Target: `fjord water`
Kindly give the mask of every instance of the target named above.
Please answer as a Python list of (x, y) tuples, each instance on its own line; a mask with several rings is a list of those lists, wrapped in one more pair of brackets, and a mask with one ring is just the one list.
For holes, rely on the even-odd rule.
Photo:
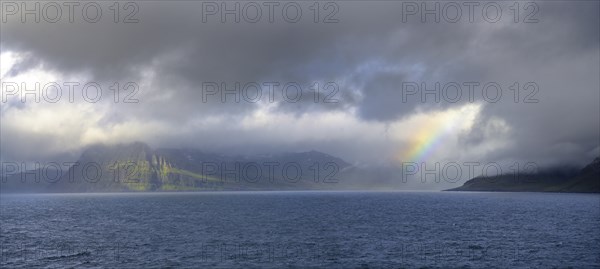
[(39, 194), (35, 195), (2, 195), (0, 199), (1, 268), (58, 268), (81, 267), (139, 268), (189, 267), (198, 268), (468, 268), (566, 268), (600, 268), (600, 196), (580, 194), (524, 193), (374, 192), (216, 192), (210, 193)]

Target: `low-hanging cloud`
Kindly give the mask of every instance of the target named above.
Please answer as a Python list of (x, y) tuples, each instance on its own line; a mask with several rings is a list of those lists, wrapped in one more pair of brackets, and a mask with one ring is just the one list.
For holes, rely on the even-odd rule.
[[(398, 139), (415, 131), (415, 118), (477, 105), (474, 123), (456, 133), (445, 148), (464, 152), (460, 155), (444, 149), (435, 158), (489, 161), (518, 160), (548, 164), (566, 163), (581, 165), (600, 153), (599, 39), (598, 2), (535, 2), (539, 9), (535, 23), (514, 22), (506, 6), (503, 20), (491, 23), (476, 15), (473, 22), (463, 18), (458, 23), (423, 21), (417, 15), (404, 22), (402, 2), (333, 2), (339, 9), (334, 23), (315, 23), (306, 3), (302, 19), (296, 23), (262, 20), (256, 23), (221, 22), (218, 16), (203, 22), (202, 2), (179, 1), (168, 2), (138, 2), (137, 23), (115, 23), (109, 19), (94, 24), (83, 21), (50, 23), (21, 23), (16, 15), (1, 24), (2, 81), (35, 81), (38, 73), (50, 74), (57, 81), (93, 81), (103, 85), (103, 99), (95, 104), (79, 100), (72, 103), (24, 103), (11, 100), (2, 103), (2, 160), (28, 160), (76, 157), (81, 148), (94, 143), (112, 143), (143, 140), (157, 147), (195, 147), (212, 151), (250, 153), (319, 149), (337, 155), (354, 163), (395, 163), (398, 149), (405, 147), (406, 139)], [(263, 90), (272, 82), (280, 83), (271, 101), (265, 91), (259, 101), (237, 100), (229, 94), (224, 102), (220, 93), (206, 96), (207, 85), (225, 85), (227, 90), (236, 92), (236, 83), (262, 85)], [(419, 91), (435, 89), (436, 85), (460, 85), (464, 94), (457, 100), (435, 99), (434, 95), (406, 94), (406, 85), (419, 85)], [(114, 102), (109, 87), (116, 82), (122, 84), (133, 81), (139, 88), (135, 103)], [(303, 96), (293, 101), (286, 100), (281, 90), (288, 83), (301, 84)], [(482, 89), (489, 83), (502, 87), (502, 97), (492, 102)], [(466, 89), (473, 84), (475, 89), (471, 98)], [(13, 62), (7, 66), (8, 53)]]

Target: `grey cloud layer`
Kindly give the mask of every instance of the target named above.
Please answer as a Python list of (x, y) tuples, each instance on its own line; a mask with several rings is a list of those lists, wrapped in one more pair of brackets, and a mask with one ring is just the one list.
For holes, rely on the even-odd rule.
[[(221, 23), (214, 19), (203, 24), (200, 2), (178, 1), (169, 3), (139, 2), (139, 23), (117, 24), (112, 22), (39, 24), (11, 22), (2, 25), (2, 48), (29, 56), (13, 70), (12, 75), (37, 66), (67, 74), (85, 71), (96, 81), (140, 80), (143, 76), (141, 70), (152, 69), (155, 74), (150, 83), (140, 89), (140, 103), (134, 106), (117, 106), (103, 117), (107, 126), (131, 118), (157, 121), (174, 130), (191, 125), (194, 120), (211, 115), (227, 117), (232, 125), (241, 117), (256, 110), (259, 104), (246, 102), (220, 102), (217, 97), (202, 103), (202, 82), (225, 82), (232, 88), (234, 82), (297, 82), (303, 85), (319, 82), (336, 81), (341, 88), (335, 104), (313, 103), (313, 96), (308, 95), (298, 102), (281, 102), (276, 109), (280, 113), (292, 113), (298, 117), (307, 112), (355, 110), (359, 120), (387, 123), (412, 115), (416, 111), (438, 110), (459, 106), (469, 101), (463, 97), (458, 103), (424, 102), (414, 97), (403, 103), (399, 85), (404, 81), (426, 82), (429, 88), (436, 82), (499, 82), (505, 89), (514, 82), (536, 82), (540, 88), (537, 104), (514, 103), (510, 95), (495, 104), (485, 103), (476, 128), (461, 140), (465, 147), (476, 146), (494, 133), (484, 130), (486, 120), (499, 117), (510, 125), (513, 145), (485, 157), (490, 160), (517, 159), (542, 160), (549, 163), (567, 159), (582, 163), (599, 151), (599, 39), (598, 2), (535, 2), (540, 6), (538, 23), (513, 23), (506, 19), (496, 23), (483, 22), (478, 16), (475, 23), (422, 23), (417, 20), (402, 22), (400, 2), (336, 2), (339, 7), (339, 23), (315, 24), (307, 13), (298, 23)], [(224, 126), (223, 131), (176, 132), (178, 141), (194, 143), (200, 133), (211, 133), (206, 137), (216, 149), (243, 150), (230, 147), (226, 138), (219, 142), (219, 137), (231, 137)], [(350, 155), (370, 149), (346, 150), (349, 145), (339, 142), (324, 145), (307, 141), (273, 147), (294, 150), (306, 147), (326, 147), (330, 152)], [(262, 137), (252, 134), (244, 151), (268, 147), (269, 135)], [(167, 136), (155, 140), (158, 145), (174, 144), (171, 137)], [(476, 101), (482, 101), (481, 94), (476, 94)]]

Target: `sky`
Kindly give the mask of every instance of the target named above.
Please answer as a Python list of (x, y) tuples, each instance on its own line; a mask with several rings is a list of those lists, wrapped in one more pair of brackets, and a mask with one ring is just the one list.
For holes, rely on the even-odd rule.
[[(407, 162), (470, 162), (511, 164), (534, 162), (540, 166), (567, 165), (582, 166), (600, 154), (600, 100), (599, 1), (477, 2), (428, 2), (429, 6), (414, 2), (375, 1), (299, 2), (237, 2), (152, 1), (123, 3), (101, 2), (86, 6), (55, 6), (39, 1), (39, 23), (33, 15), (22, 14), (23, 7), (2, 3), (2, 21), (0, 27), (0, 77), (2, 84), (0, 159), (4, 161), (25, 162), (74, 161), (89, 144), (113, 144), (143, 141), (155, 148), (192, 148), (227, 154), (255, 154), (317, 150), (342, 158), (357, 166), (399, 166)], [(37, 82), (41, 91), (23, 96), (24, 88), (33, 91)], [(235, 9), (238, 4), (239, 16), (222, 11)], [(431, 15), (423, 11), (440, 5)]]

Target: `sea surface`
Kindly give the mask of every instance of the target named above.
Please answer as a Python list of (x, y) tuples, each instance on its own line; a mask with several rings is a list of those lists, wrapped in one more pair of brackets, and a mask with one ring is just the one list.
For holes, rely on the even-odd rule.
[(209, 192), (203, 193), (157, 193), (0, 195), (0, 267), (5, 268), (297, 268), (600, 268), (600, 195), (535, 193), (415, 192)]

